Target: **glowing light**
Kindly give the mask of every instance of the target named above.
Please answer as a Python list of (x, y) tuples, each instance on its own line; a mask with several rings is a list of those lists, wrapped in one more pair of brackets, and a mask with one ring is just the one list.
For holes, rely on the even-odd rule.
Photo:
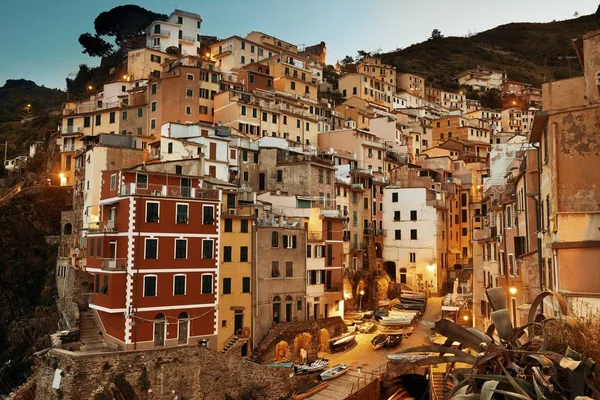
[(30, 108), (31, 106), (31, 104), (27, 104), (27, 108)]
[(433, 272), (435, 270), (435, 266), (433, 264), (429, 264), (427, 267), (430, 272)]
[(88, 88), (88, 90), (92, 90), (93, 89), (92, 85), (89, 85)]
[(464, 315), (463, 318), (464, 321), (468, 321), (469, 320), (469, 316), (468, 315)]
[(365, 293), (365, 292), (362, 288), (359, 292), (359, 293), (362, 297)]
[(65, 177), (64, 173), (60, 172), (62, 173), (59, 173), (59, 177), (60, 179), (64, 179)]
[(344, 292), (344, 299), (346, 300), (350, 299), (351, 295), (350, 297), (350, 293), (346, 292)]
[(511, 295), (515, 295), (517, 292), (517, 288), (515, 287), (511, 287), (509, 288), (509, 292)]
[(128, 79), (128, 75), (123, 75), (123, 79), (126, 80)]
[(210, 53), (207, 52), (206, 55), (206, 57), (210, 58)]
[(516, 105), (516, 101), (514, 101), (513, 100), (512, 105)]

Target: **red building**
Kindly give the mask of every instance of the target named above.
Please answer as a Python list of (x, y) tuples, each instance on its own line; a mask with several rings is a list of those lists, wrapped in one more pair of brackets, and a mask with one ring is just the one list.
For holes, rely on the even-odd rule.
[(203, 161), (198, 159), (151, 164), (115, 171), (103, 171), (100, 199), (100, 220), (96, 228), (87, 234), (87, 271), (93, 274), (95, 283), (93, 301), (90, 307), (95, 310), (106, 340), (115, 343), (124, 349), (142, 349), (195, 343), (206, 338), (210, 347), (216, 348), (217, 323), (216, 300), (219, 280), (217, 276), (218, 267), (220, 194), (217, 190), (202, 189), (203, 179)]

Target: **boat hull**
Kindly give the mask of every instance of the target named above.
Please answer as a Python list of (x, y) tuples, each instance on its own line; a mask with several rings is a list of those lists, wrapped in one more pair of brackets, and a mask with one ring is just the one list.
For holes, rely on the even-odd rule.
[(292, 400), (302, 400), (310, 397), (324, 389), (328, 387), (328, 383), (324, 382), (314, 381), (300, 388), (292, 394)]
[(339, 364), (334, 367), (320, 374), (320, 378), (324, 381), (326, 381), (334, 379), (344, 374), (349, 371), (349, 366), (344, 364)]

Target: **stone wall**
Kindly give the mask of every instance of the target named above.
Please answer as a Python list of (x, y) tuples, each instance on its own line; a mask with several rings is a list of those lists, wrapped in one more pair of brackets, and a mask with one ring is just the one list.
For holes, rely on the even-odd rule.
[[(164, 399), (182, 398), (189, 399), (238, 399), (254, 394), (257, 398), (274, 399), (287, 398), (301, 381), (288, 378), (291, 370), (287, 368), (273, 368), (259, 365), (237, 357), (233, 357), (198, 346), (185, 346), (174, 348), (155, 350), (108, 353), (75, 353), (58, 349), (51, 349), (41, 363), (36, 382), (36, 399), (91, 399), (101, 392), (104, 397), (97, 398)], [(59, 368), (61, 379), (59, 390), (52, 388), (53, 378)], [(127, 392), (127, 397), (118, 397)]]
[(317, 344), (317, 335), (319, 330), (324, 328), (328, 330), (332, 338), (348, 331), (341, 317), (332, 317), (307, 321), (301, 321), (285, 323), (279, 323), (272, 328), (264, 339), (259, 345), (255, 353), (255, 357), (261, 362), (271, 360), (274, 358), (276, 344), (283, 340), (290, 344), (290, 349), (293, 355), (294, 351), (293, 346), (295, 337), (299, 334), (306, 332), (310, 333), (313, 337), (314, 341), (314, 349), (313, 354), (309, 354), (309, 358), (316, 356)]
[(88, 303), (88, 296), (93, 290), (93, 283), (92, 276), (86, 272), (61, 262), (62, 259), (58, 259), (57, 264), (58, 272), (56, 278), (56, 282), (58, 294), (57, 306), (59, 310), (61, 318), (59, 322), (59, 328), (66, 330), (74, 329), (78, 327), (79, 315), (79, 310), (87, 309)]
[(365, 386), (348, 396), (345, 400), (379, 400), (381, 397), (381, 379), (379, 378), (374, 380)]

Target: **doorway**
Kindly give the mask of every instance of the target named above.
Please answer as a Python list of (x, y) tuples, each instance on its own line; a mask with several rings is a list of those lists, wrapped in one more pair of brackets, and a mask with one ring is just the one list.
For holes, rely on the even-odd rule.
[(234, 331), (237, 336), (237, 334), (238, 332), (243, 330), (243, 313), (239, 311), (235, 311), (234, 320)]
[(259, 176), (259, 191), (266, 190), (265, 177), (265, 173), (260, 173)]
[(185, 312), (181, 312), (178, 318), (178, 343), (181, 344), (188, 344), (189, 332), (189, 315)]
[(187, 197), (185, 198), (191, 197), (191, 179), (189, 178), (181, 178), (181, 193), (182, 197)]
[(324, 307), (324, 317), (327, 318), (330, 316), (328, 314), (329, 310), (329, 304), (325, 304)]
[(154, 346), (161, 346), (161, 347), (165, 345), (166, 329), (165, 318), (165, 314), (160, 313), (155, 316), (154, 325)]

